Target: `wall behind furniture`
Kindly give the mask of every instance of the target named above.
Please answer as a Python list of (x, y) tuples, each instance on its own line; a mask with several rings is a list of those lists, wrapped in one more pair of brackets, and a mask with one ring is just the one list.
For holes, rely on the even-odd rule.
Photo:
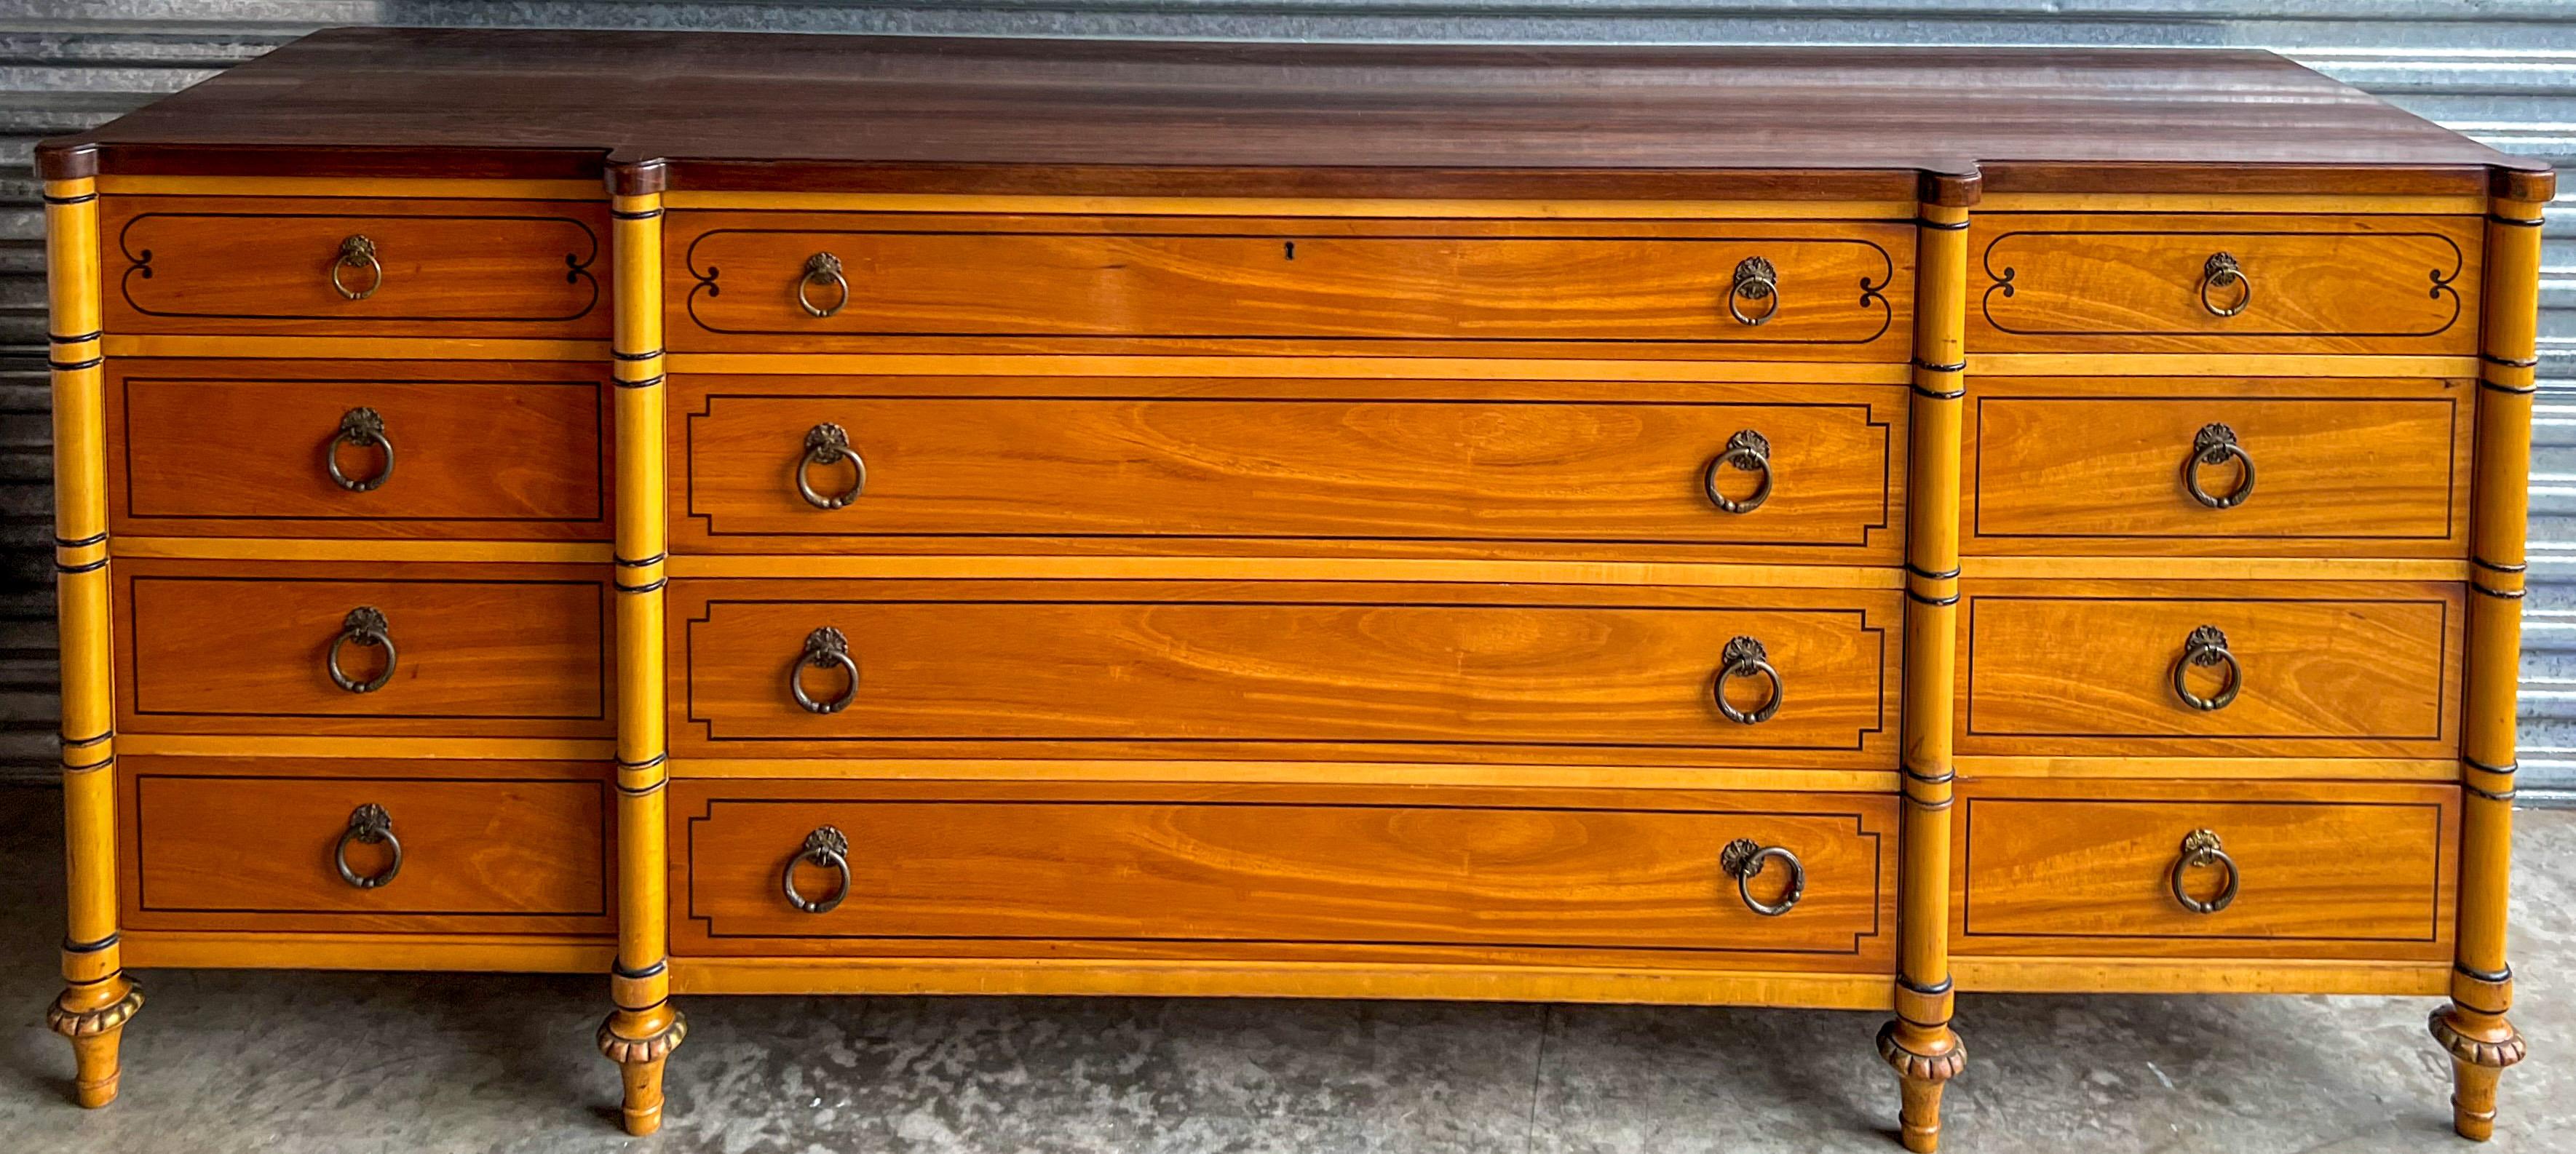
[[(2271, 48), (2505, 150), (2576, 166), (2576, 4), (2566, 0), (1740, 0), (1722, 5), (1673, 0), (921, 0), (892, 3), (615, 2), (482, 3), (465, 0), (0, 0), (0, 780), (53, 776), (55, 712), (41, 216), (29, 149), (39, 137), (83, 129), (253, 57), (316, 27), (364, 24), (1306, 40), (2212, 46)], [(2567, 191), (2548, 217), (2541, 349), (2543, 378), (2532, 492), (2532, 579), (2523, 670), (2525, 796), (2576, 801), (2576, 180), (2561, 181)]]

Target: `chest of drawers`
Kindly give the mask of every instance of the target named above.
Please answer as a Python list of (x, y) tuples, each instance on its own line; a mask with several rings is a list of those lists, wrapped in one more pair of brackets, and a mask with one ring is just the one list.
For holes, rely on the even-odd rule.
[(49, 209), (71, 923), (51, 1023), (75, 1043), (83, 1104), (112, 1100), (137, 965), (609, 971), (627, 1128), (659, 1126), (664, 1065), (686, 1035), (674, 994), (1017, 992), (1736, 1003), (1880, 1010), (1908, 1148), (1935, 1147), (1942, 1087), (1964, 1067), (1955, 991), (2446, 994), (2431, 1030), (2456, 1063), (2459, 1132), (2488, 1134), (2498, 1072), (2520, 1058), (2503, 937), (2540, 217), (2552, 177), (2264, 54), (1290, 47), (597, 34), (329, 31), (40, 155)]

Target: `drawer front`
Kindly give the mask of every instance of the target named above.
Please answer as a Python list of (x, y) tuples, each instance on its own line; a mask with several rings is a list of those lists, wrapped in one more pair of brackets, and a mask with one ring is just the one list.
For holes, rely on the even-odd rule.
[[(607, 736), (613, 731), (608, 692), (608, 592), (596, 566), (475, 566), (428, 564), (295, 564), (129, 561), (117, 565), (120, 730), (148, 733), (308, 733), (473, 736)], [(336, 656), (345, 686), (330, 670)]]
[[(1499, 386), (1517, 399), (1475, 399), (1408, 382), (1008, 381), (1023, 392), (1067, 390), (1073, 395), (958, 396), (996, 385), (970, 380), (907, 378), (781, 383), (772, 378), (684, 378), (672, 435), (677, 548), (731, 552), (894, 550), (911, 552), (1212, 550), (1304, 542), (1313, 550), (1490, 554), (1497, 543), (1525, 543), (1630, 560), (1642, 549), (1705, 560), (1806, 550), (1852, 561), (1896, 561), (1904, 390), (1845, 385), (1823, 399), (1775, 386), (1665, 385), (1666, 401), (1550, 398), (1550, 386)], [(838, 433), (854, 459), (811, 446)], [(1572, 384), (1560, 392), (1601, 396), (1607, 388)]]
[(1981, 301), (1969, 318), (1968, 347), (1980, 351), (2235, 351), (2250, 352), (2475, 354), (2483, 233), (2481, 218), (2421, 216), (2315, 217), (1978, 213), (1970, 241), (1982, 264), (1969, 286)]
[(512, 338), (607, 338), (611, 324), (601, 258), (607, 217), (605, 202), (110, 196), (103, 199), (101, 225), (107, 330), (127, 334), (247, 334)]
[(117, 442), (108, 454), (113, 531), (122, 535), (603, 540), (608, 537), (605, 376), (584, 366), (398, 363), (228, 362), (111, 360), (108, 419)]
[(1080, 338), (1134, 351), (1135, 344), (1306, 344), (1342, 353), (1401, 353), (1407, 344), (1438, 343), (1466, 353), (1544, 353), (1551, 344), (1582, 343), (1588, 356), (1742, 355), (1889, 362), (1905, 359), (1911, 308), (1911, 225), (1873, 222), (1540, 221), (878, 215), (678, 210), (669, 214), (665, 290), (674, 350), (790, 351), (1004, 347), (1059, 349)]
[[(599, 767), (557, 763), (373, 763), (229, 760), (207, 767), (197, 758), (143, 758), (121, 762), (125, 926), (145, 930), (319, 930), (526, 933), (600, 932), (609, 928), (609, 788)], [(418, 777), (420, 765), (440, 776)]]
[(1971, 581), (1966, 584), (1957, 751), (1962, 754), (2385, 757), (2454, 757), (2464, 594), (2458, 584), (2422, 582)]
[(2465, 557), (2472, 435), (2472, 381), (2290, 381), (2258, 378), (2081, 380), (1984, 378), (1971, 381), (1967, 452), (1971, 477), (1963, 542), (1971, 555), (2056, 554)]
[[(1174, 794), (1171, 787), (900, 787), (820, 782), (682, 781), (673, 785), (674, 950), (685, 955), (741, 953), (1211, 957), (1511, 956), (1571, 963), (1645, 957), (1654, 966), (1729, 964), (1767, 953), (1796, 968), (1870, 969), (1892, 939), (1896, 844), (1892, 797), (1691, 793), (1662, 798), (1566, 790), (1545, 798), (1484, 791), (1250, 789)], [(1738, 838), (1770, 852), (1740, 884), (1726, 854)], [(790, 877), (800, 900), (831, 908), (811, 913), (790, 904), (781, 875)], [(846, 851), (805, 856), (809, 842)]]
[[(1572, 763), (1741, 764), (1892, 768), (1898, 596), (1894, 591), (1195, 582), (675, 580), (671, 590), (673, 744), (678, 755), (1017, 757), (1064, 756), (1358, 758), (1404, 761), (1524, 758)], [(1746, 720), (1730, 721), (1711, 694), (1723, 668), (1727, 704)], [(790, 671), (813, 708), (792, 697)]]
[(2457, 786), (2415, 784), (2254, 785), (2243, 783), (1993, 781), (1964, 783), (1955, 817), (1953, 950), (1961, 953), (2072, 956), (2355, 958), (2449, 961), (2453, 925), (2453, 864), (2457, 856)]

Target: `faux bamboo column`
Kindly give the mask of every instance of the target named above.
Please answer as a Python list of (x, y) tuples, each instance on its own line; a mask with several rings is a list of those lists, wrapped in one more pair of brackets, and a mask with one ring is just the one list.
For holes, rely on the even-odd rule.
[(1963, 341), (1968, 210), (1977, 186), (1971, 181), (1928, 177), (1919, 210), (1914, 358), (1909, 416), (1907, 594), (1903, 692), (1902, 790), (1903, 800), (1899, 925), (1900, 963), (1894, 998), (1897, 1016), (1878, 1035), (1878, 1050), (1901, 1077), (1901, 1138), (1907, 1149), (1922, 1154), (1938, 1149), (1942, 1089), (1964, 1066), (1965, 1048), (1952, 1028), (1953, 990), (1947, 955), (1953, 781), (1951, 729), (1959, 574), (1960, 455), (1965, 363)]
[(657, 164), (610, 171), (616, 309), (613, 350), (616, 399), (616, 560), (619, 723), (617, 748), (619, 944), (611, 978), (615, 1009), (598, 1031), (599, 1048), (622, 1069), (624, 1128), (633, 1135), (653, 1134), (661, 1125), (665, 1059), (685, 1038), (686, 1020), (670, 1003), (667, 957), (666, 828), (667, 742), (663, 693), (666, 548), (661, 262), (663, 169)]

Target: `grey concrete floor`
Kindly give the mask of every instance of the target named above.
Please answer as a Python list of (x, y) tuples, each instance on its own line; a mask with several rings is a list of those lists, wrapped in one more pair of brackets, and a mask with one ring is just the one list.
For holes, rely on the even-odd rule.
[[(1744, 1009), (1234, 1000), (714, 997), (687, 1000), (693, 1030), (670, 1070), (671, 1118), (662, 1136), (629, 1140), (614, 1130), (616, 1075), (591, 1046), (607, 995), (601, 977), (143, 971), (150, 1002), (127, 1033), (124, 1098), (96, 1113), (69, 1104), (69, 1047), (43, 1027), (61, 929), (58, 794), (46, 788), (0, 787), (0, 893), (13, 896), (0, 936), (0, 1011), (13, 1026), (0, 1041), (0, 1154), (505, 1152), (983, 1152), (1517, 1154), (1894, 1154), (1895, 1085), (1871, 1049), (1880, 1014)], [(2325, 1152), (2471, 1151), (2448, 1132), (2448, 1070), (2422, 1025), (2432, 999), (1966, 996), (1959, 1005), (1970, 1068), (1950, 1089), (1946, 1149), (1963, 1154), (2162, 1151)], [(2517, 1017), (2533, 1055), (2504, 1079), (2497, 1151), (2576, 1151), (2576, 812), (2526, 812), (2517, 840)]]

